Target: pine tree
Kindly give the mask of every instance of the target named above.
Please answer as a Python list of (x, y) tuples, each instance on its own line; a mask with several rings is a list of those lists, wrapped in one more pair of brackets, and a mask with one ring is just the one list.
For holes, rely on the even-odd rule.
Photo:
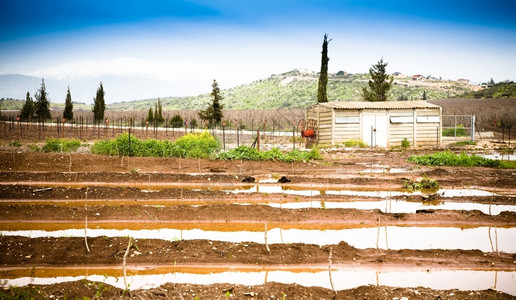
[(94, 106), (93, 111), (94, 115), (94, 119), (96, 123), (100, 123), (102, 122), (104, 118), (105, 104), (104, 96), (105, 94), (103, 88), (102, 82), (100, 82), (100, 85), (98, 89), (97, 88), (96, 96), (94, 99)]
[(173, 128), (178, 128), (182, 127), (184, 122), (182, 118), (179, 114), (177, 114), (171, 119), (170, 124)]
[(328, 64), (329, 60), (328, 55), (328, 44), (331, 39), (327, 41), (327, 33), (326, 35), (325, 33), (322, 47), (321, 68), (318, 86), (318, 90), (317, 101), (319, 103), (324, 102), (328, 102), (327, 95), (328, 70)]
[(223, 117), (223, 111), (222, 113), (223, 105), (219, 103), (223, 98), (220, 93), (220, 90), (217, 83), (214, 79), (212, 86), (212, 91), (211, 95), (213, 98), (213, 102), (206, 110), (202, 110), (198, 113), (199, 117), (203, 120), (207, 120), (211, 126), (213, 126), (221, 121)]
[(382, 58), (377, 64), (372, 66), (369, 71), (371, 78), (368, 83), (369, 89), (368, 91), (367, 87), (363, 87), (363, 97), (365, 101), (369, 101), (373, 102), (378, 101), (388, 101), (388, 92), (392, 86), (393, 77), (386, 74), (386, 67), (388, 63), (384, 63)]
[(35, 107), (36, 116), (38, 117), (38, 120), (43, 121), (51, 118), (50, 109), (49, 110), (50, 101), (48, 98), (48, 94), (46, 91), (45, 82), (44, 84), (44, 79), (42, 79), (42, 83), (40, 89), (36, 92), (35, 96), (36, 100)]
[(146, 121), (148, 121), (150, 123), (154, 122), (154, 114), (152, 108), (153, 107), (150, 107), (148, 113), (148, 117), (147, 115)]
[(65, 101), (65, 106), (63, 114), (63, 118), (67, 120), (73, 120), (73, 105), (71, 97), (71, 95), (69, 87), (68, 88), (67, 93)]
[(30, 120), (34, 117), (35, 113), (35, 105), (33, 100), (28, 91), (26, 95), (26, 100), (20, 114), (21, 121), (22, 120), (27, 121), (25, 120)]
[(492, 77), (488, 83), (488, 85), (494, 85), (495, 83)]

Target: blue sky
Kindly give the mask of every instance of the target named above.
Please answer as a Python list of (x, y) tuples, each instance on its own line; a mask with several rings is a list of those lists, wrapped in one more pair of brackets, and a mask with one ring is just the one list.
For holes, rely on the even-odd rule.
[[(369, 67), (381, 58), (388, 62), (387, 72), (416, 73), (449, 79), (468, 78), (475, 82), (487, 81), (492, 77), (495, 81), (516, 80), (516, 1), (444, 1), (302, 0), (244, 0), (124, 1), (0, 0), (0, 74), (18, 73), (68, 81), (73, 95), (75, 79), (92, 80), (91, 94), (93, 98), (99, 79), (103, 79), (108, 102), (151, 97), (194, 95), (210, 91), (212, 79), (217, 79), (221, 88), (228, 88), (298, 68), (316, 71), (320, 68), (320, 54), (323, 35), (327, 32), (332, 40), (329, 46), (329, 72), (342, 70), (353, 73), (366, 73)], [(145, 86), (128, 85), (122, 94), (123, 78), (145, 78)], [(54, 91), (54, 101), (63, 102), (66, 91)], [(118, 80), (110, 91), (110, 80)]]

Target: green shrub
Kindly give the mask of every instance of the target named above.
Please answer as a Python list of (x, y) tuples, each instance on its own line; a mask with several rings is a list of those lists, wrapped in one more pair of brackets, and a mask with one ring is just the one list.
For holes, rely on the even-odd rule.
[(199, 133), (187, 134), (175, 141), (173, 148), (173, 156), (179, 157), (202, 158), (207, 158), (211, 156), (216, 150), (220, 148), (220, 144), (218, 140), (212, 135), (207, 131), (203, 131), (205, 132)]
[(16, 141), (12, 141), (10, 144), (9, 142), (9, 146), (18, 147), (22, 146), (21, 142), (17, 140), (14, 140)]
[(365, 148), (367, 147), (367, 144), (361, 141), (355, 140), (347, 140), (344, 144), (345, 147), (352, 148), (352, 147)]
[(401, 142), (401, 147), (405, 149), (409, 148), (410, 146), (410, 142), (406, 139), (408, 138), (404, 138)]
[(217, 159), (226, 160), (240, 159), (244, 160), (263, 161), (282, 161), (284, 162), (301, 161), (317, 160), (321, 158), (318, 148), (312, 148), (309, 152), (297, 150), (293, 150), (287, 153), (281, 152), (278, 148), (274, 148), (268, 151), (259, 151), (254, 148), (246, 146), (240, 146), (229, 151), (221, 153), (216, 157)]
[(442, 132), (442, 136), (449, 137), (450, 137), (459, 136), (457, 137), (467, 136), (466, 130), (465, 129), (463, 125), (458, 125), (454, 128), (448, 128), (443, 130)]
[(439, 189), (439, 185), (437, 181), (424, 177), (421, 181), (417, 182), (416, 181), (408, 180), (404, 181), (402, 188), (412, 191), (435, 192)]
[(476, 155), (469, 155), (463, 152), (459, 155), (455, 154), (450, 151), (445, 151), (432, 154), (419, 156), (413, 156), (409, 157), (408, 161), (416, 163), (421, 165), (432, 166), (461, 166), (472, 167), (477, 166), (497, 168), (512, 168), (512, 164), (507, 162), (503, 162), (496, 160), (486, 158)]
[(120, 135), (116, 138), (111, 140), (102, 140), (97, 142), (92, 146), (91, 151), (94, 154), (100, 154), (114, 156), (160, 157), (172, 157), (206, 158), (210, 157), (219, 146), (218, 142), (209, 132), (205, 132), (197, 134), (188, 134), (173, 142), (166, 140), (162, 140), (150, 139), (142, 141), (134, 136), (129, 139), (129, 135), (126, 133)]
[(37, 145), (33, 144), (32, 144), (28, 146), (29, 148), (30, 149), (35, 152), (39, 152), (40, 150), (40, 149)]
[(46, 140), (46, 144), (42, 147), (41, 151), (46, 152), (71, 152), (76, 150), (81, 146), (81, 142), (79, 140), (75, 139), (59, 139), (51, 138)]

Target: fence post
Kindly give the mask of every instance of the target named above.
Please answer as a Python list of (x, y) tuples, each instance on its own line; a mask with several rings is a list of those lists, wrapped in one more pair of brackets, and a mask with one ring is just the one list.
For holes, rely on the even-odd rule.
[(258, 125), (257, 134), (257, 142), (256, 146), (258, 151), (260, 151), (260, 129)]
[(457, 136), (456, 135), (457, 131), (456, 133), (457, 129), (457, 116), (454, 116), (454, 138), (455, 140)]
[(226, 147), (225, 134), (225, 129), (226, 123), (225, 120), (222, 124), (223, 138), (224, 153), (226, 151)]
[(471, 140), (472, 142), (476, 139), (474, 137), (475, 135), (475, 125), (476, 119), (475, 121), (475, 116), (474, 114), (471, 118)]
[(295, 124), (293, 127), (293, 150), (295, 150), (296, 139), (295, 136)]

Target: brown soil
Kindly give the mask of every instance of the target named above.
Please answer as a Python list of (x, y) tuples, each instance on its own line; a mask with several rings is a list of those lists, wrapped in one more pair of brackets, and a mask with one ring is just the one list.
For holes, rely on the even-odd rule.
[[(0, 152), (0, 230), (43, 228), (83, 228), (86, 216), (89, 226), (136, 228), (162, 228), (172, 223), (182, 228), (198, 228), (202, 226), (217, 226), (222, 229), (254, 226), (256, 230), (262, 230), (265, 222), (272, 228), (339, 228), (385, 226), (451, 226), (470, 227), (483, 226), (516, 227), (516, 213), (505, 212), (492, 216), (476, 211), (457, 211), (435, 210), (419, 214), (383, 213), (379, 210), (333, 209), (283, 209), (260, 205), (236, 205), (241, 203), (282, 202), (312, 200), (332, 201), (371, 200), (363, 197), (341, 196), (324, 194), (313, 197), (263, 193), (241, 194), (226, 193), (226, 189), (251, 187), (251, 183), (243, 183), (242, 179), (249, 176), (259, 179), (286, 176), (291, 182), (283, 184), (283, 188), (313, 189), (401, 190), (404, 180), (420, 180), (424, 175), (437, 181), (442, 188), (475, 188), (499, 192), (497, 197), (461, 197), (444, 199), (437, 195), (430, 196), (432, 201), (463, 201), (515, 205), (516, 171), (482, 168), (422, 167), (406, 162), (407, 157), (417, 152), (328, 152), (322, 161), (297, 163), (231, 161), (180, 159), (110, 157), (85, 154), (44, 154), (11, 149)], [(207, 240), (171, 241), (147, 239), (136, 241), (130, 252), (127, 268), (151, 267), (234, 266), (292, 268), (327, 268), (330, 249), (334, 266), (351, 266), (430, 269), (435, 268), (516, 271), (514, 253), (486, 253), (476, 250), (394, 250), (356, 249), (343, 242), (336, 245), (270, 244), (270, 253), (262, 243), (233, 243)], [(382, 286), (367, 286), (335, 292), (329, 289), (271, 282), (261, 286), (168, 284), (155, 289), (132, 291), (130, 296), (146, 299), (189, 299), (197, 296), (201, 299), (224, 298), (227, 290), (236, 299), (262, 299), (281, 298), (284, 293), (288, 299), (319, 299), (336, 297), (340, 299), (374, 298), (379, 299), (407, 298), (430, 299), (483, 299), (488, 298), (509, 299), (514, 297), (495, 291), (439, 291), (423, 288), (394, 288)], [(0, 277), (8, 279), (31, 271), (28, 267), (45, 268), (120, 267), (128, 238), (87, 238), (91, 252), (87, 252), (83, 238), (32, 238), (0, 236)], [(99, 283), (78, 281), (38, 287), (39, 298), (92, 297), (99, 291)], [(127, 293), (113, 286), (102, 295), (106, 298), (128, 297)], [(398, 197), (412, 201), (424, 201), (423, 196), (412, 195)], [(389, 173), (390, 168), (406, 169), (404, 173)]]

